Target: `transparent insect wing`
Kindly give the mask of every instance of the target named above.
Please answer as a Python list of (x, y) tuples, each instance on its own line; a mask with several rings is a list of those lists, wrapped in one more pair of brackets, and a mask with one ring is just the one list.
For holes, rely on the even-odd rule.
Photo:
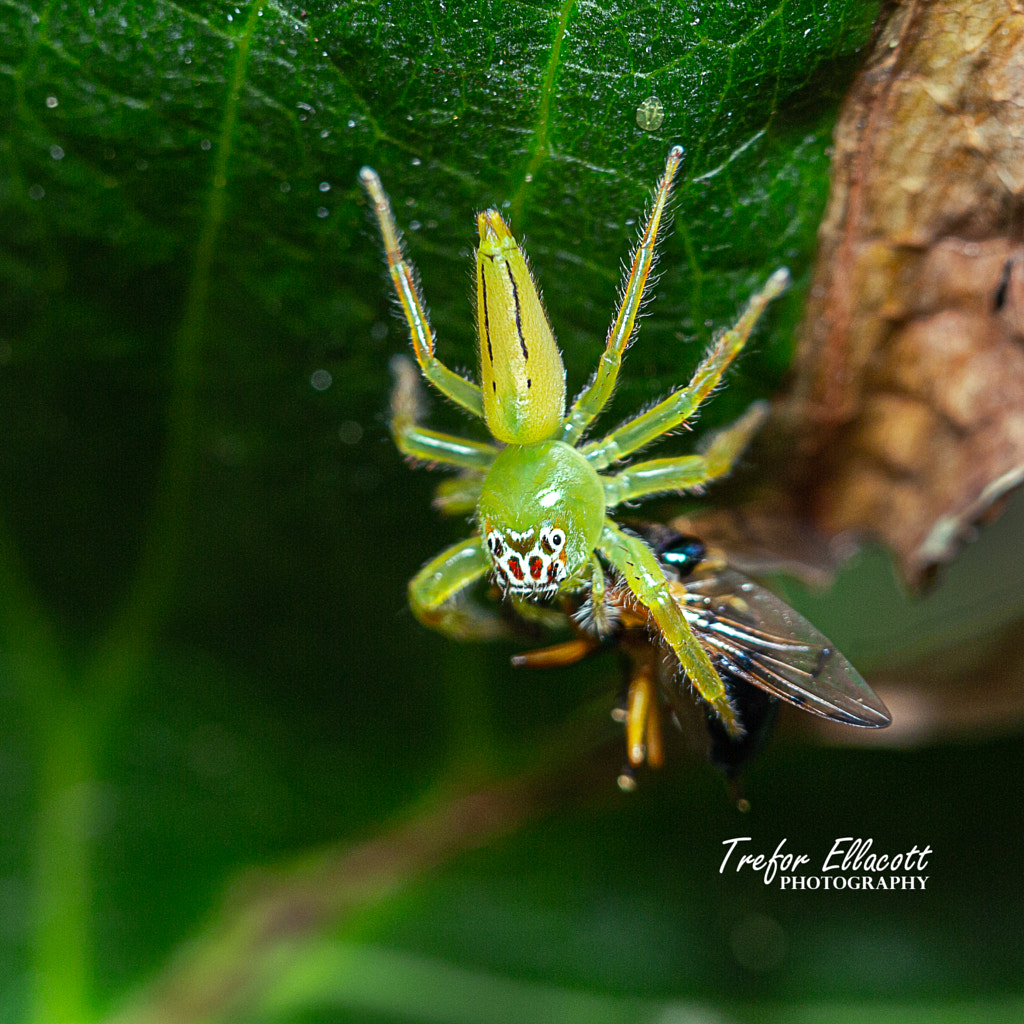
[(673, 591), (695, 633), (725, 670), (794, 705), (825, 718), (849, 725), (880, 729), (890, 724), (892, 718), (887, 708), (852, 665), (819, 630), (777, 596), (729, 567), (711, 567), (699, 570), (683, 583), (672, 583)]

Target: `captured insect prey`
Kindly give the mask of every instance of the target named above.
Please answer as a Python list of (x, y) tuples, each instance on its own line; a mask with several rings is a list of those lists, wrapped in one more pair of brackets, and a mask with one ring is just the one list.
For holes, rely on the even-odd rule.
[[(768, 740), (781, 700), (842, 724), (872, 728), (886, 727), (890, 722), (888, 710), (844, 656), (806, 619), (776, 596), (728, 565), (720, 554), (708, 551), (702, 542), (658, 523), (628, 524), (653, 549), (663, 567), (672, 597), (707, 650), (734, 706), (744, 734), (729, 732), (715, 714), (705, 714), (704, 749), (711, 762), (731, 780)], [(520, 667), (537, 668), (571, 664), (607, 647), (616, 647), (623, 655), (628, 689), (616, 717), (626, 725), (628, 764), (619, 783), (631, 789), (632, 770), (646, 762), (656, 768), (664, 762), (661, 718), (664, 711), (686, 732), (693, 718), (693, 702), (686, 679), (666, 653), (648, 613), (617, 583), (605, 589), (609, 627), (600, 635), (586, 629), (591, 612), (580, 595), (562, 603), (563, 624), (576, 630), (574, 640), (515, 656), (512, 663)]]
[[(435, 506), (444, 514), (472, 516), (473, 532), (426, 563), (408, 585), (409, 606), (422, 623), (457, 639), (488, 639), (510, 634), (508, 618), (500, 609), (474, 599), (473, 587), (488, 576), (500, 589), (512, 612), (529, 622), (566, 621), (558, 601), (575, 607), (583, 646), (614, 634), (619, 619), (635, 620), (657, 638), (651, 649), (670, 653), (675, 690), (694, 689), (729, 742), (742, 743), (745, 732), (736, 681), (741, 679), (815, 712), (861, 725), (887, 725), (888, 713), (840, 654), (781, 601), (726, 567), (704, 572), (702, 554), (693, 570), (681, 574), (672, 559), (687, 557), (620, 526), (613, 514), (620, 505), (658, 494), (695, 491), (728, 474), (767, 415), (766, 403), (754, 403), (738, 421), (711, 437), (696, 453), (628, 462), (638, 451), (687, 422), (716, 387), (767, 306), (790, 283), (787, 269), (776, 270), (753, 296), (733, 327), (719, 335), (687, 384), (602, 436), (590, 440), (587, 433), (613, 393), (625, 351), (633, 339), (656, 253), (657, 239), (684, 153), (678, 145), (669, 151), (597, 369), (568, 406), (562, 357), (525, 256), (497, 209), (478, 214), (475, 264), (479, 385), (440, 362), (414, 269), (405, 255), (389, 202), (376, 172), (365, 166), (360, 173), (382, 237), (391, 281), (406, 321), (420, 372), (437, 390), (484, 424), (492, 440), (475, 440), (439, 432), (421, 424), (418, 377), (410, 360), (395, 356), (390, 425), (397, 448), (412, 461), (457, 471), (437, 488)], [(630, 738), (653, 762), (659, 703), (653, 681), (636, 687), (637, 711), (629, 711)]]

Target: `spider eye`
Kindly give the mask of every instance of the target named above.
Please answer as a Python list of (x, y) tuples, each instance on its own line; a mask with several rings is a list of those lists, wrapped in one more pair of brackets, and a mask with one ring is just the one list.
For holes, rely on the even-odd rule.
[(495, 531), (487, 535), (487, 544), (490, 551), (495, 558), (501, 558), (504, 553), (504, 547), (500, 537)]
[(541, 531), (541, 541), (547, 551), (552, 554), (557, 553), (565, 543), (565, 535), (564, 531), (558, 528), (547, 528)]

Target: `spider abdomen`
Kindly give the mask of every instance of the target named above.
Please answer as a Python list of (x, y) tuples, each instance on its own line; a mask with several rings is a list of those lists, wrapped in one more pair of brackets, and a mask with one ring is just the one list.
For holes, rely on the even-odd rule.
[(493, 436), (502, 442), (525, 445), (551, 438), (558, 433), (565, 411), (565, 373), (561, 356), (524, 254), (497, 210), (491, 209), (478, 215), (479, 246), (477, 250), (477, 320), (484, 418)]

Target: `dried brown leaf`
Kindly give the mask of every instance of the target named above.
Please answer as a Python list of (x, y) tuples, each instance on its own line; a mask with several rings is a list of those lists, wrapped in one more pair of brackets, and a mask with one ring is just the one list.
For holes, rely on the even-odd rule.
[(1024, 7), (1001, 0), (977, 0), (967, 5), (951, 0), (912, 0), (892, 6), (874, 41), (873, 49), (842, 110), (836, 132), (832, 193), (820, 236), (820, 251), (796, 362), (796, 385), (784, 419), (800, 442), (797, 501), (808, 521), (828, 537), (848, 531), (881, 539), (892, 548), (908, 580), (919, 583), (931, 567), (953, 557), (962, 538), (997, 499), (1024, 477)]

